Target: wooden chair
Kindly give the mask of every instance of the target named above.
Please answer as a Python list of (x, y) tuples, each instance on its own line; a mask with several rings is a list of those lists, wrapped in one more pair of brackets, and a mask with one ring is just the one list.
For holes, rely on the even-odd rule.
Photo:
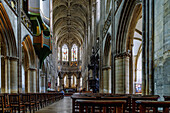
[(32, 93), (30, 94), (31, 102), (33, 102), (35, 104), (36, 110), (39, 109), (40, 105), (40, 101), (38, 99), (37, 93)]
[(26, 111), (25, 106), (22, 102), (21, 103), (20, 96), (19, 94), (9, 94), (9, 101), (10, 105), (12, 108), (12, 110), (16, 111), (14, 112), (18, 111), (18, 113), (20, 113), (22, 111), (24, 113), (25, 113), (25, 109)]
[[(37, 101), (39, 102), (40, 108), (43, 108), (44, 106), (44, 101), (42, 97), (42, 93), (38, 93), (36, 94), (37, 96)], [(38, 107), (38, 109), (39, 109), (39, 108)]]
[(30, 94), (26, 93), (27, 94), (22, 94), (22, 102), (26, 107), (26, 112), (28, 107), (29, 110), (30, 112), (31, 113), (33, 109), (33, 113), (36, 111), (34, 111), (35, 107), (35, 103), (31, 101), (31, 97)]
[(12, 109), (9, 104), (8, 101), (5, 101), (9, 99), (8, 98), (7, 96), (9, 95), (1, 94), (0, 95), (0, 111), (3, 111), (0, 113), (5, 113), (6, 111), (10, 111), (10, 113), (12, 113)]

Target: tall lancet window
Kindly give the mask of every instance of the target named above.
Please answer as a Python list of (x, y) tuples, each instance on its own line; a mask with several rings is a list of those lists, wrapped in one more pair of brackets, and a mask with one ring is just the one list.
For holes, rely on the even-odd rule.
[(71, 59), (73, 61), (77, 61), (78, 52), (78, 48), (76, 44), (73, 44), (71, 51), (72, 56)]
[(65, 43), (62, 47), (62, 61), (68, 61), (68, 48), (66, 44)]

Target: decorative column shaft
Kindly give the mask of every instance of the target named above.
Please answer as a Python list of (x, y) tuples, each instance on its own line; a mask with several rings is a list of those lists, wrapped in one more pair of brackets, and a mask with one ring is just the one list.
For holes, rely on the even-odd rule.
[(79, 91), (80, 87), (80, 78), (77, 78), (77, 91)]
[(46, 81), (45, 77), (46, 77), (43, 73), (41, 76), (41, 93), (45, 93), (45, 79)]
[(17, 35), (18, 41), (17, 39), (18, 43), (18, 52), (17, 57), (19, 58), (18, 61), (18, 74), (17, 79), (18, 77), (17, 81), (18, 79), (17, 83), (18, 87), (17, 86), (18, 90), (18, 93), (21, 93), (22, 91), (22, 54), (21, 39), (21, 10), (22, 2), (21, 1), (23, 0), (17, 0), (17, 15), (18, 13), (17, 20)]
[(17, 72), (18, 68), (18, 59), (16, 58), (10, 58), (10, 93), (18, 93), (18, 70)]
[(7, 56), (5, 59), (5, 69), (6, 67), (5, 72), (5, 93), (9, 93), (10, 91), (10, 60)]
[(146, 45), (145, 42), (146, 44), (146, 0), (142, 0), (142, 17), (143, 15), (142, 20), (143, 18), (142, 23), (143, 23), (142, 26), (142, 94), (146, 95), (146, 68), (145, 66), (146, 62), (145, 64), (146, 60), (146, 47), (145, 49)]
[(112, 6), (111, 21), (111, 32), (112, 30), (111, 37), (111, 43), (112, 41), (111, 46), (111, 85), (112, 83), (111, 87), (111, 91), (114, 95), (115, 93), (115, 57), (116, 51), (115, 53), (116, 48), (115, 47), (116, 43), (115, 38), (115, 14), (114, 16), (115, 10), (115, 0), (112, 0)]
[(149, 66), (150, 67), (149, 70), (150, 68), (149, 75), (149, 93), (150, 95), (154, 95), (154, 0), (151, 0), (151, 21), (150, 25), (151, 23), (150, 36), (150, 42), (149, 46), (150, 44), (149, 52), (150, 50), (150, 54), (149, 61), (150, 61)]
[(100, 24), (100, 33), (99, 44), (100, 52), (100, 56), (99, 60), (100, 58), (99, 65), (99, 81), (100, 79), (99, 84), (100, 84), (99, 88), (99, 92), (101, 92), (102, 94), (103, 90), (103, 79), (102, 81), (103, 77), (102, 78), (103, 74), (102, 70), (103, 64), (103, 48), (102, 50), (103, 46), (103, 37), (104, 39), (103, 35), (103, 31), (105, 20), (105, 0), (102, 0), (100, 3), (101, 10), (100, 15), (101, 15), (100, 18), (101, 16), (100, 21), (101, 19)]
[(60, 78), (60, 90), (63, 89), (63, 83), (64, 83), (62, 78)]
[(1, 93), (5, 93), (5, 58), (3, 57), (1, 57)]
[(10, 58), (8, 57), (2, 57), (2, 61), (1, 70), (2, 71), (1, 75), (2, 73), (1, 78), (1, 93), (9, 93), (10, 89)]

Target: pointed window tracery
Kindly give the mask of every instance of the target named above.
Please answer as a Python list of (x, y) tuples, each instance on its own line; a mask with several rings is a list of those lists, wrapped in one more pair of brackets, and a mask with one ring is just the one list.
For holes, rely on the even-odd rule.
[(65, 43), (62, 47), (62, 61), (68, 61), (68, 48), (66, 44)]
[(71, 60), (73, 61), (77, 61), (78, 52), (78, 48), (76, 44), (73, 44), (71, 51), (71, 57), (72, 55)]

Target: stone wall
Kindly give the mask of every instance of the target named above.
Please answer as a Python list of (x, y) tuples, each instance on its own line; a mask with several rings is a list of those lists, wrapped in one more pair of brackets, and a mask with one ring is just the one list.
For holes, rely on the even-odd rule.
[(161, 96), (166, 95), (170, 95), (170, 70), (169, 72), (170, 66), (170, 1), (168, 0), (155, 0), (154, 10), (155, 15), (154, 20), (155, 18), (154, 28), (155, 32), (154, 41), (154, 79), (155, 85), (154, 83), (155, 90), (155, 94), (157, 94)]

